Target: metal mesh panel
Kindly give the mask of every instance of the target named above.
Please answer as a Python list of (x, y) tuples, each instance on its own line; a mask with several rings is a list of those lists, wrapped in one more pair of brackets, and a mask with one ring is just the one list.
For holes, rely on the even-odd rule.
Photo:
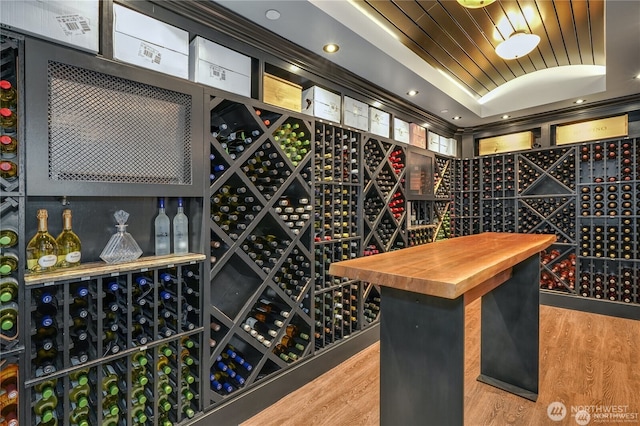
[(49, 60), (48, 71), (49, 99), (48, 117), (49, 131), (49, 179), (57, 181), (76, 181), (180, 185), (191, 184), (191, 95), (184, 94)]

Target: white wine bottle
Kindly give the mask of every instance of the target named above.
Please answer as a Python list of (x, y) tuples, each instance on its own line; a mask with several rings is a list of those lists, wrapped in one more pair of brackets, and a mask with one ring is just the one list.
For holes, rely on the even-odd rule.
[(80, 264), (81, 254), (81, 243), (79, 237), (72, 231), (72, 214), (70, 209), (65, 209), (62, 214), (63, 222), (63, 229), (56, 240), (58, 247), (58, 254), (57, 267), (73, 267)]
[(184, 213), (183, 202), (182, 198), (178, 198), (178, 210), (173, 219), (174, 247), (174, 254), (186, 254), (189, 252), (188, 235), (189, 237), (188, 228), (188, 218)]
[(44, 272), (54, 270), (56, 265), (58, 248), (56, 241), (48, 232), (47, 222), (48, 212), (44, 208), (37, 211), (38, 227), (38, 231), (30, 241), (27, 246), (27, 268), (32, 272)]
[(155, 240), (155, 255), (166, 255), (170, 254), (170, 220), (165, 211), (165, 202), (164, 198), (159, 198), (159, 210), (154, 222)]

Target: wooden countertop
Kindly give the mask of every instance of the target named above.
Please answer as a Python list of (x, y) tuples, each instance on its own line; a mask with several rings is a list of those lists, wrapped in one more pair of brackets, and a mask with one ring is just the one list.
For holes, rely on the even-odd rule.
[[(511, 276), (511, 267), (548, 247), (556, 241), (555, 235), (539, 234), (485, 233), (450, 239), (376, 255), (332, 263), (329, 270), (330, 274), (369, 282), (388, 287), (451, 299), (454, 299), (468, 292), (472, 293), (475, 288), (487, 283), (493, 288), (505, 281)], [(480, 297), (480, 293), (472, 298)], [(490, 288), (481, 292), (486, 293)]]

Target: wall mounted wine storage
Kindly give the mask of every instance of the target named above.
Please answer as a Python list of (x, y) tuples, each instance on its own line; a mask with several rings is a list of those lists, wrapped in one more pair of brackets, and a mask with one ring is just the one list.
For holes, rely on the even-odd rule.
[[(25, 263), (23, 254), (26, 246), (24, 239), (25, 198), (24, 193), (24, 145), (23, 80), (17, 69), (23, 68), (23, 42), (19, 37), (3, 31), (0, 34), (0, 58), (2, 74), (0, 79), (9, 82), (17, 94), (17, 102), (2, 102), (1, 108), (9, 108), (18, 119), (15, 127), (0, 127), (0, 135), (3, 139), (0, 160), (4, 163), (0, 177), (0, 424), (16, 424), (23, 421), (19, 406), (25, 402), (23, 391), (24, 371), (21, 367), (25, 355), (23, 332), (24, 315), (22, 287)], [(16, 167), (13, 171), (9, 169), (5, 171), (5, 166)]]
[(27, 348), (27, 367), (23, 374), (26, 388), (25, 401), (29, 401), (26, 424), (48, 424), (56, 419), (59, 424), (78, 423), (83, 420), (91, 424), (132, 425), (142, 423), (162, 424), (166, 420), (176, 424), (202, 412), (203, 406), (201, 369), (203, 334), (202, 318), (203, 264), (204, 255), (145, 257), (133, 262), (115, 265), (85, 264), (78, 268), (44, 274), (27, 275), (25, 295), (31, 315), (30, 328), (24, 338)]
[(640, 141), (636, 139), (625, 139), (538, 150), (522, 153), (457, 160), (455, 175), (453, 235), (465, 235), (486, 231), (534, 233), (551, 233), (557, 235), (557, 243), (542, 254), (540, 288), (568, 294), (629, 304), (640, 303), (640, 257), (637, 236), (640, 231)]

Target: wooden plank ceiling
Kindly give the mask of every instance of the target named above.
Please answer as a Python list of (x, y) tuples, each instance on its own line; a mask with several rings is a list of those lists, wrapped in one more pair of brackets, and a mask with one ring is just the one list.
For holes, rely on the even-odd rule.
[[(482, 96), (501, 85), (522, 75), (547, 68), (568, 65), (605, 65), (604, 18), (604, 0), (499, 0), (483, 8), (467, 9), (454, 0), (354, 0), (401, 40), (406, 46), (432, 66), (448, 73), (472, 93)], [(504, 60), (495, 53), (495, 47), (517, 29), (540, 35), (540, 44), (527, 56), (513, 60)]]

